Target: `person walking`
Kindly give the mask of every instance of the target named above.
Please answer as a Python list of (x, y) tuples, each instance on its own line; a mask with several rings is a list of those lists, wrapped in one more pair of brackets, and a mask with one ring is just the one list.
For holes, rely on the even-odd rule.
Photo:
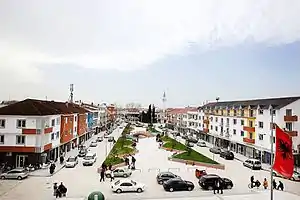
[(283, 191), (284, 187), (283, 183), (280, 181), (279, 182), (277, 189), (278, 190), (279, 190)]
[(110, 172), (111, 179), (111, 183), (114, 179), (114, 174), (112, 169)]
[(275, 180), (275, 178), (272, 183), (272, 185), (273, 189), (277, 189), (277, 184)]
[(217, 190), (218, 195), (221, 190), (221, 194), (223, 194), (223, 189), (222, 184), (220, 179), (216, 179), (214, 184), (214, 188), (213, 191), (215, 195)]
[(132, 169), (135, 169), (135, 166), (136, 160), (134, 156), (132, 156)]
[(268, 189), (268, 182), (266, 178), (264, 178), (263, 185), (264, 189)]
[(105, 182), (105, 170), (106, 169), (102, 168), (100, 174), (100, 182), (103, 182), (101, 181)]

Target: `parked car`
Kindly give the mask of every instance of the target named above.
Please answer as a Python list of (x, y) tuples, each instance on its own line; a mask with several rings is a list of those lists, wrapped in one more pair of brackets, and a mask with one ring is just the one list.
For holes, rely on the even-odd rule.
[(186, 142), (186, 146), (189, 147), (194, 147), (194, 143), (190, 142)]
[(223, 150), (219, 147), (213, 147), (209, 149), (210, 152), (214, 154), (220, 154), (222, 151)]
[(103, 137), (97, 137), (97, 142), (102, 142), (103, 141)]
[(81, 157), (85, 157), (87, 155), (88, 151), (88, 149), (87, 148), (83, 148), (81, 149), (80, 150), (78, 156)]
[[(122, 177), (126, 178), (132, 175), (132, 171), (130, 169), (126, 168), (117, 168), (113, 170), (114, 177)], [(106, 171), (105, 174), (106, 177), (109, 178), (111, 177), (110, 171)]]
[(222, 178), (219, 176), (215, 174), (208, 174), (203, 176), (199, 179), (198, 183), (202, 189), (208, 190), (212, 190), (214, 187), (216, 180), (218, 180), (218, 179), (223, 182), (223, 189), (231, 189), (233, 187), (233, 183), (230, 179), (226, 178)]
[(243, 164), (244, 166), (252, 169), (253, 170), (257, 169), (258, 170), (262, 169), (262, 166), (260, 161), (256, 159), (248, 159), (244, 161)]
[(173, 192), (174, 191), (192, 191), (194, 188), (194, 184), (192, 182), (183, 180), (179, 178), (172, 178), (174, 179), (169, 179), (169, 180), (163, 183), (164, 190), (167, 191)]
[(1, 179), (16, 179), (21, 180), (28, 177), (29, 174), (28, 171), (22, 168), (16, 168), (18, 169), (14, 169), (9, 171), (5, 173), (2, 173), (1, 175)]
[(118, 180), (114, 183), (113, 183), (111, 187), (113, 192), (119, 193), (126, 192), (136, 192), (140, 193), (144, 191), (145, 189), (145, 184), (136, 182), (136, 181), (131, 180), (127, 179), (121, 179), (119, 180)]
[(220, 153), (220, 157), (225, 158), (227, 160), (233, 160), (234, 159), (234, 155), (233, 152), (229, 151), (223, 151)]
[(187, 139), (189, 137), (186, 135), (182, 135), (182, 137), (181, 135), (182, 139)]
[(96, 161), (97, 160), (96, 153), (89, 153), (84, 157), (83, 162), (83, 166), (89, 166), (93, 165)]
[(162, 185), (164, 182), (170, 180), (168, 179), (176, 178), (180, 178), (180, 176), (173, 174), (175, 173), (169, 172), (160, 172), (157, 176), (156, 178), (158, 183), (158, 184)]
[(114, 137), (108, 137), (108, 142), (113, 142), (114, 141)]
[(193, 143), (197, 143), (198, 141), (198, 139), (194, 137), (190, 136), (188, 136), (186, 140), (189, 142)]
[[(290, 180), (295, 181), (300, 181), (300, 173), (295, 171), (294, 170), (292, 177), (291, 176)], [(273, 175), (277, 177), (279, 177), (286, 178), (282, 176), (282, 175), (275, 171), (273, 171)]]
[(78, 163), (78, 157), (76, 156), (70, 156), (66, 161), (65, 167), (68, 168), (74, 168)]
[(97, 147), (98, 144), (97, 141), (93, 141), (90, 143), (90, 147)]
[(197, 146), (202, 147), (206, 147), (206, 143), (203, 141), (199, 141), (197, 144)]

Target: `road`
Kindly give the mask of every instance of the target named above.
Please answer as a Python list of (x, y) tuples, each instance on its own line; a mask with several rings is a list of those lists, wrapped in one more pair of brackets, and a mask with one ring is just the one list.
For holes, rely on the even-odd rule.
[[(75, 168), (63, 169), (49, 179), (36, 177), (30, 177), (8, 194), (1, 196), (1, 200), (13, 200), (21, 198), (27, 200), (53, 199), (52, 192), (52, 183), (63, 181), (68, 188), (68, 199), (84, 199), (91, 191), (103, 191), (107, 200), (142, 199), (159, 199), (163, 198), (192, 199), (203, 197), (203, 199), (214, 199), (212, 191), (203, 191), (198, 184), (194, 172), (196, 167), (188, 166), (184, 164), (173, 162), (167, 160), (171, 153), (159, 148), (154, 138), (145, 138), (140, 140), (136, 148), (140, 151), (136, 156), (136, 166), (137, 170), (132, 173), (132, 179), (146, 184), (146, 191), (140, 194), (134, 193), (115, 194), (111, 192), (111, 182), (107, 180), (101, 183), (99, 181), (99, 175), (96, 170), (102, 163), (106, 154), (106, 141), (99, 143), (98, 147), (91, 148), (90, 152), (96, 152), (98, 156), (96, 164), (90, 167), (83, 167), (81, 161)], [(234, 184), (233, 189), (224, 191), (224, 195), (220, 199), (231, 199), (238, 196), (241, 199), (254, 199), (251, 197), (257, 195), (255, 199), (266, 199), (258, 195), (266, 193), (266, 191), (259, 190), (251, 190), (247, 187), (250, 177), (253, 173), (256, 179), (262, 180), (264, 177), (268, 177), (268, 173), (264, 171), (253, 171), (247, 168), (243, 167), (241, 163), (235, 160), (231, 161), (223, 160), (218, 155), (213, 158), (226, 166), (226, 170), (207, 169), (207, 172), (230, 178)], [(192, 181), (195, 185), (195, 189), (191, 192), (165, 192), (162, 187), (156, 183), (155, 177), (159, 171), (171, 171), (179, 175), (184, 179)], [(294, 183), (284, 179), (283, 181), (287, 190), (295, 193), (299, 193), (299, 183)], [(212, 154), (208, 150), (208, 148), (200, 148), (196, 147), (194, 148), (207, 156), (212, 158)], [(120, 130), (116, 130), (111, 134), (116, 137), (122, 132)], [(36, 192), (27, 192), (33, 190), (33, 186)], [(288, 199), (295, 200), (294, 196)], [(108, 145), (109, 149), (112, 146)]]

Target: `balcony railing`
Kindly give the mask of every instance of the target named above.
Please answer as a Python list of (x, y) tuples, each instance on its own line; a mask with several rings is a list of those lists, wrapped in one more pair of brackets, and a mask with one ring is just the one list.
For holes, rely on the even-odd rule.
[(298, 136), (298, 132), (296, 131), (284, 131), (288, 134), (289, 134), (290, 137), (297, 137)]
[(255, 144), (255, 139), (247, 138), (243, 138), (243, 142), (251, 144)]
[(298, 116), (294, 115), (295, 116), (284, 116), (284, 121), (287, 122), (297, 122), (298, 120)]
[(249, 132), (255, 132), (255, 127), (243, 126), (243, 130)]

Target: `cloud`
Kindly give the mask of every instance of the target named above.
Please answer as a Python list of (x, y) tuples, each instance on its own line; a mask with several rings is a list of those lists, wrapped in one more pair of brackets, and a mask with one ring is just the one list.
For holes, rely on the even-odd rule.
[(141, 1), (137, 0), (120, 0), (100, 1), (96, 0), (85, 2), (75, 0), (69, 1), (56, 0), (52, 1), (18, 1), (18, 6), (10, 0), (0, 2), (0, 72), (12, 72), (19, 79), (40, 81), (42, 74), (39, 67), (44, 65), (59, 64), (72, 64), (86, 68), (107, 69), (130, 70), (142, 69), (169, 55), (189, 53), (190, 43), (204, 51), (214, 48), (237, 45), (250, 41), (257, 43), (265, 43), (269, 45), (279, 45), (300, 40), (300, 0), (229, 0), (225, 1), (211, 0), (204, 1), (158, 0)]

